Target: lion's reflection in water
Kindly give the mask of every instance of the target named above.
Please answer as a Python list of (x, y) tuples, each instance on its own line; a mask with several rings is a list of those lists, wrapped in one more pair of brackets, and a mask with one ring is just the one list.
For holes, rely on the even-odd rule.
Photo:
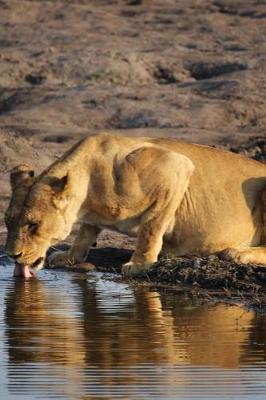
[[(10, 392), (26, 394), (38, 393), (64, 396), (68, 398), (89, 398), (92, 392), (106, 388), (108, 394), (111, 389), (123, 390), (139, 393), (150, 385), (150, 391), (158, 386), (158, 393), (167, 397), (167, 392), (185, 384), (189, 386), (193, 378), (182, 370), (188, 366), (205, 366), (227, 369), (238, 369), (254, 357), (259, 361), (265, 361), (265, 352), (257, 351), (254, 341), (263, 337), (266, 331), (264, 318), (256, 318), (253, 312), (248, 312), (238, 307), (221, 304), (212, 306), (206, 305), (195, 306), (179, 295), (163, 294), (143, 288), (133, 289), (126, 285), (103, 280), (97, 274), (86, 280), (80, 275), (69, 275), (62, 273), (59, 280), (49, 281), (34, 280), (30, 282), (19, 280), (12, 282), (7, 289), (5, 299), (6, 342), (8, 354), (8, 379)], [(177, 366), (184, 372), (179, 374), (173, 370), (167, 374), (162, 371), (166, 368)]]

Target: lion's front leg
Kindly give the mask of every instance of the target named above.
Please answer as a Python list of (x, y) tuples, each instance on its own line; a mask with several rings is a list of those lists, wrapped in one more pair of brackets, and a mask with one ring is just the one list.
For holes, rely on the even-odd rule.
[(158, 218), (145, 222), (142, 225), (139, 232), (136, 249), (131, 258), (130, 261), (123, 265), (122, 270), (123, 273), (129, 275), (135, 275), (140, 274), (148, 270), (154, 262), (156, 262), (160, 251), (162, 247), (163, 237), (165, 230), (165, 224), (163, 220), (159, 221), (160, 217), (158, 215)]
[(175, 213), (183, 198), (188, 187), (189, 181), (194, 169), (192, 162), (187, 157), (159, 148), (146, 148), (148, 149), (138, 150), (139, 154), (134, 165), (136, 169), (141, 169), (145, 161), (145, 156), (149, 160), (148, 173), (139, 173), (142, 188), (146, 188), (146, 197), (150, 196), (152, 202), (143, 213), (139, 227), (136, 249), (130, 261), (123, 266), (122, 272), (129, 275), (135, 275), (140, 274), (147, 270), (157, 260), (163, 244), (163, 237), (166, 232), (171, 232), (175, 224)]
[(55, 251), (49, 256), (47, 261), (49, 266), (70, 266), (76, 264), (82, 263), (82, 262), (86, 261), (89, 251), (90, 247), (92, 246), (96, 239), (100, 231), (97, 227), (86, 224), (82, 224), (77, 235), (73, 244), (69, 250), (65, 251)]
[(139, 229), (137, 241), (136, 249), (128, 263), (124, 264), (122, 271), (124, 274), (131, 275), (136, 275), (141, 274), (149, 269), (153, 263), (155, 263), (162, 248), (163, 241), (163, 237), (167, 230), (174, 226), (175, 212), (184, 194), (184, 191), (175, 193), (174, 194), (170, 191), (166, 193), (162, 193), (155, 205), (143, 216)]

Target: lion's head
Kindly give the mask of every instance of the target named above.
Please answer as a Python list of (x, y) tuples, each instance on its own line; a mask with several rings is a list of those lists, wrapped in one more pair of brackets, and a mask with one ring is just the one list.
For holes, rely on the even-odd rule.
[(72, 225), (66, 217), (67, 200), (68, 174), (60, 178), (43, 174), (36, 178), (34, 176), (34, 172), (28, 165), (20, 165), (11, 170), (10, 180), (12, 192), (11, 199), (5, 215), (5, 220), (8, 231), (6, 245), (6, 250), (9, 255), (15, 259), (18, 264), (37, 269), (42, 268), (47, 249), (53, 244), (65, 238), (70, 232)]

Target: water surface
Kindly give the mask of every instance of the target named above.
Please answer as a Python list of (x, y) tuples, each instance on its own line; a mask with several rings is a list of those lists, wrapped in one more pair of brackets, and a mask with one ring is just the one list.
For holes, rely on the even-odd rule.
[(12, 278), (12, 267), (0, 266), (0, 373), (1, 399), (162, 399), (266, 399), (266, 318), (236, 306), (222, 304), (210, 305), (194, 304), (179, 294), (163, 294), (143, 288), (134, 288), (107, 280), (99, 273), (85, 275), (67, 272), (41, 271), (38, 280), (25, 281)]

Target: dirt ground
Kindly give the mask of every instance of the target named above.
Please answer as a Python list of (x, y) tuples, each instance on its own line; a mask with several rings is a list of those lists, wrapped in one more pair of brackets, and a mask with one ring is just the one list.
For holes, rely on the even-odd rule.
[[(21, 162), (31, 163), (39, 171), (62, 154), (71, 145), (85, 135), (105, 130), (118, 131), (122, 134), (153, 136), (165, 136), (222, 147), (251, 156), (262, 162), (266, 161), (266, 0), (39, 0), (0, 0), (0, 180), (1, 184), (0, 203), (0, 244), (4, 244), (5, 234), (3, 215), (9, 196), (8, 173), (11, 167)], [(134, 244), (133, 240), (105, 231), (99, 242), (100, 247), (108, 246), (131, 249)]]

